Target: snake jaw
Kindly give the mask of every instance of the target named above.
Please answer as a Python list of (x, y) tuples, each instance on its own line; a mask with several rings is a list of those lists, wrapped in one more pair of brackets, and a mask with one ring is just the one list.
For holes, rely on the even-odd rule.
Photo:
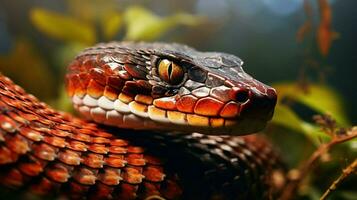
[(202, 53), (181, 45), (152, 44), (142, 43), (112, 43), (100, 48), (92, 48), (84, 51), (69, 67), (70, 72), (67, 78), (68, 91), (77, 110), (88, 118), (98, 122), (121, 127), (137, 129), (177, 130), (187, 133), (194, 131), (211, 134), (232, 134), (239, 135), (251, 133), (261, 130), (271, 118), (276, 102), (276, 94), (275, 90), (254, 79), (240, 68), (243, 62), (238, 58), (232, 55), (220, 53)]

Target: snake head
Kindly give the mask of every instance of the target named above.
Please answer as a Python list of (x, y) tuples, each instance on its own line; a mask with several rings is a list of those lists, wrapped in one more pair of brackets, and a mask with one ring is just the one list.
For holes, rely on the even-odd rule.
[(67, 76), (67, 89), (77, 110), (86, 117), (95, 121), (109, 125), (113, 125), (124, 128), (166, 130), (177, 131), (186, 133), (197, 132), (212, 134), (229, 134), (240, 135), (252, 133), (262, 130), (272, 117), (277, 98), (276, 91), (272, 88), (256, 80), (242, 70), (243, 62), (238, 57), (229, 54), (213, 52), (199, 52), (187, 46), (178, 44), (152, 43), (137, 43), (123, 42), (115, 43), (101, 44), (83, 51), (69, 66), (69, 72)]

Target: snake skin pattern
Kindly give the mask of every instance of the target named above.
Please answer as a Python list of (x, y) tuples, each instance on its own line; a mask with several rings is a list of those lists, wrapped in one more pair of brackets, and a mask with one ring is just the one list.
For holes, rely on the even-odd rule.
[[(198, 133), (182, 134), (175, 132), (154, 132), (163, 121), (153, 124), (153, 130), (145, 130), (121, 129), (95, 124), (55, 110), (28, 94), (4, 75), (0, 75), (0, 184), (7, 188), (2, 190), (10, 193), (13, 198), (26, 199), (38, 195), (45, 198), (81, 199), (266, 199), (274, 195), (273, 173), (281, 170), (281, 164), (271, 145), (264, 137), (256, 135), (238, 136), (213, 136)], [(115, 110), (99, 100), (103, 96), (114, 103), (113, 95), (120, 100), (128, 98), (121, 103), (140, 102), (149, 102), (142, 99), (150, 94), (146, 92), (132, 94), (132, 91), (141, 91), (141, 87), (133, 89), (143, 79), (135, 79), (135, 72), (129, 70), (125, 73), (118, 70), (118, 74), (136, 84), (121, 83), (121, 79), (114, 78), (112, 69), (123, 69), (113, 66), (113, 56), (102, 66), (109, 66), (106, 76), (101, 73), (106, 68), (97, 68), (93, 58), (102, 62), (106, 59), (104, 55), (93, 53), (107, 50), (112, 53), (114, 52), (107, 47), (90, 49), (79, 56), (70, 66), (70, 72), (67, 78), (69, 92), (78, 110), (83, 112), (83, 106), (87, 106), (87, 118), (113, 125), (104, 121), (109, 119), (107, 113), (123, 111), (123, 108)], [(127, 114), (134, 117), (121, 117), (121, 122), (130, 121), (138, 124), (137, 117), (144, 120), (145, 116), (135, 116), (136, 111), (130, 113), (130, 106)], [(263, 119), (268, 120), (271, 116), (271, 102), (262, 110)], [(258, 107), (254, 105), (255, 99), (246, 109), (249, 116), (255, 116)], [(274, 100), (272, 89), (253, 81), (263, 91)], [(127, 91), (125, 96), (117, 93), (119, 85), (108, 84), (113, 78), (115, 83), (119, 83), (122, 90)], [(238, 126), (238, 134), (244, 134), (252, 130)], [(209, 127), (201, 129), (211, 134), (215, 130), (210, 122)], [(88, 73), (73, 73), (79, 69), (89, 70)], [(103, 77), (108, 77), (105, 84), (100, 84)], [(195, 129), (195, 124), (183, 125)], [(90, 94), (90, 101), (83, 99)], [(145, 122), (136, 126), (148, 126)], [(165, 92), (165, 98), (172, 94)], [(157, 94), (152, 97), (163, 97)], [(156, 89), (152, 86), (150, 92)], [(114, 117), (113, 122), (119, 122)], [(127, 49), (134, 49), (129, 45)], [(122, 62), (116, 62), (117, 66)], [(221, 131), (226, 129), (216, 129)]]
[[(184, 45), (159, 43), (132, 43), (128, 42), (120, 43), (114, 43), (100, 44), (84, 51), (70, 64), (67, 79), (68, 90), (76, 109), (86, 117), (98, 122), (125, 128), (146, 129), (159, 129), (177, 131), (188, 133), (196, 131), (207, 134), (228, 134), (239, 135), (257, 132), (263, 129), (272, 116), (276, 102), (276, 93), (274, 89), (254, 79), (242, 70), (242, 61), (237, 57), (229, 54), (209, 52), (199, 52)], [(168, 67), (160, 73), (160, 67), (165, 67), (164, 62), (168, 62)], [(164, 76), (170, 76), (171, 80)]]

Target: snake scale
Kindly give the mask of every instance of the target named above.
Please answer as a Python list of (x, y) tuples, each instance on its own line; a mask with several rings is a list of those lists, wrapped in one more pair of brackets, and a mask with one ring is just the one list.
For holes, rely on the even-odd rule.
[(274, 89), (256, 80), (243, 71), (241, 60), (234, 55), (212, 52), (199, 52), (187, 46), (178, 44), (153, 43), (113, 42), (105, 44), (99, 44), (83, 51), (70, 63), (66, 77), (67, 90), (75, 108), (86, 120), (55, 110), (26, 92), (5, 76), (0, 75), (0, 180), (6, 191), (16, 192), (18, 198), (40, 197), (70, 199), (265, 199), (272, 197), (277, 191), (274, 182), (273, 173), (282, 169), (279, 157), (270, 143), (261, 135), (251, 134), (264, 128), (265, 124), (271, 119), (276, 101), (276, 93)]

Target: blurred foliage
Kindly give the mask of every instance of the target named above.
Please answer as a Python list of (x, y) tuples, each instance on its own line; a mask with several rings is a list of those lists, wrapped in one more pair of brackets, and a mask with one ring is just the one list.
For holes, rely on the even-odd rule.
[(124, 14), (124, 19), (127, 25), (127, 31), (124, 39), (129, 40), (153, 40), (159, 38), (160, 36), (174, 27), (178, 25), (182, 25), (193, 26), (197, 25), (203, 20), (200, 18), (189, 14), (183, 13), (179, 13), (166, 17), (159, 17), (155, 15), (141, 7), (129, 7)]
[(272, 122), (279, 125), (284, 126), (305, 135), (312, 142), (316, 145), (320, 144), (320, 139), (328, 137), (310, 122), (306, 121), (299, 117), (298, 112), (297, 114), (289, 104), (300, 103), (314, 110), (318, 114), (330, 114), (336, 119), (338, 123), (345, 126), (349, 125), (344, 108), (342, 99), (337, 92), (325, 85), (311, 84), (305, 87), (305, 88), (294, 82), (287, 82), (283, 83), (275, 84), (272, 86), (277, 90), (279, 98)]
[(42, 32), (48, 36), (53, 38), (62, 40), (69, 41), (81, 42), (85, 44), (93, 44), (96, 40), (95, 28), (92, 24), (64, 15), (39, 8), (33, 8), (30, 13), (30, 18), (33, 24), (38, 30)]
[[(144, 7), (133, 5), (122, 7), (114, 0), (103, 1), (97, 0), (90, 0), (85, 3), (81, 0), (66, 0), (64, 11), (51, 10), (43, 7), (33, 6), (28, 11), (29, 20), (28, 22), (33, 30), (41, 39), (37, 42), (27, 35), (18, 36), (10, 52), (0, 55), (0, 71), (13, 78), (18, 84), (26, 86), (27, 90), (61, 110), (72, 111), (71, 106), (65, 92), (62, 81), (66, 66), (79, 51), (98, 42), (103, 42), (111, 40), (121, 40), (148, 41), (159, 40), (168, 35), (173, 35), (178, 27), (191, 28), (204, 25), (208, 21), (205, 16), (198, 16), (182, 12), (175, 12), (168, 15), (160, 15)], [(296, 81), (280, 82), (273, 85), (278, 91), (279, 98), (272, 124), (265, 132), (272, 136), (277, 135), (275, 141), (281, 147), (281, 151), (290, 167), (296, 166), (307, 158), (321, 143), (329, 140), (330, 136), (326, 134), (312, 122), (310, 113), (305, 110), (296, 109), (294, 105), (303, 105), (315, 114), (331, 114), (341, 126), (348, 127), (350, 123), (346, 115), (343, 99), (338, 92), (328, 85), (320, 82), (304, 83), (300, 80)], [(305, 0), (304, 7), (306, 20), (297, 31), (296, 38), (300, 45), (312, 46), (303, 42), (312, 42), (306, 39), (307, 35), (311, 37), (319, 55), (328, 57), (333, 41), (338, 37), (332, 26), (332, 11), (327, 0), (317, 0), (319, 7), (319, 23), (314, 26), (313, 20), (314, 12), (311, 6), (311, 0)], [(325, 188), (319, 183), (330, 182), (334, 174), (338, 174), (341, 167), (341, 159), (349, 159), (357, 153), (357, 144), (355, 140), (347, 143), (330, 154), (329, 164), (318, 169), (329, 173), (329, 178), (320, 173), (309, 176), (299, 192), (301, 199), (318, 199)], [(343, 190), (335, 193), (333, 197), (337, 199), (355, 199), (357, 193)], [(47, 52), (39, 53), (44, 46), (52, 49)], [(55, 42), (54, 46), (47, 45), (47, 41)], [(56, 69), (51, 71), (50, 66)], [(316, 57), (315, 54), (307, 56)], [(317, 57), (315, 62), (320, 62)]]
[[(106, 40), (112, 39), (125, 24), (126, 28), (126, 32), (123, 40), (154, 40), (171, 30), (179, 25), (194, 26), (200, 24), (203, 20), (203, 18), (185, 13), (179, 13), (164, 17), (160, 17), (142, 7), (136, 6), (132, 6), (127, 8), (124, 12), (111, 11), (100, 17), (100, 30)], [(95, 21), (78, 19), (73, 17), (39, 8), (33, 8), (30, 13), (30, 17), (31, 21), (36, 28), (44, 34), (55, 39), (78, 42), (88, 45), (91, 45), (97, 41), (97, 35), (95, 27)]]
[(0, 55), (0, 71), (11, 77), (19, 83), (17, 84), (28, 86), (28, 91), (38, 94), (43, 94), (38, 96), (45, 99), (54, 94), (55, 90), (55, 83), (53, 79), (53, 75), (50, 71), (47, 64), (39, 54), (37, 49), (33, 46), (31, 42), (24, 38), (22, 39), (18, 39), (12, 49), (8, 54), (4, 54)]

